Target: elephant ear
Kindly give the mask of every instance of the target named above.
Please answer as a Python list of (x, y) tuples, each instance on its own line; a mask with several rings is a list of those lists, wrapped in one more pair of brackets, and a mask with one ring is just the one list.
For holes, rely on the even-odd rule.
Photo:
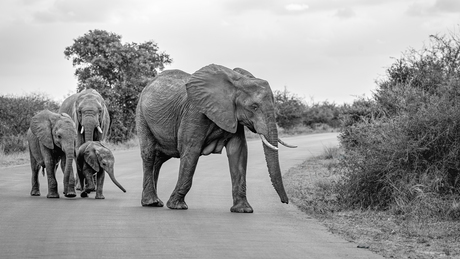
[(90, 165), (93, 170), (97, 172), (101, 171), (100, 170), (97, 152), (94, 146), (95, 145), (92, 145), (88, 144), (84, 152), (84, 158), (88, 165)]
[(240, 68), (234, 68), (233, 70), (236, 72), (249, 78), (255, 78), (251, 73), (244, 69)]
[(54, 142), (52, 132), (52, 125), (54, 125), (58, 115), (53, 113), (48, 110), (43, 110), (31, 118), (30, 128), (32, 132), (39, 140), (43, 145), (49, 149), (54, 149)]
[[(80, 123), (78, 119), (78, 106), (77, 101), (78, 103), (78, 97), (75, 97), (75, 100), (72, 106), (71, 110), (71, 114), (69, 114), (72, 118), (76, 126), (77, 132), (79, 129)], [(77, 94), (74, 95), (78, 95), (78, 92)]]
[(198, 109), (199, 112), (203, 113), (219, 127), (231, 133), (236, 133), (237, 125), (236, 111), (234, 102), (236, 91), (234, 84), (234, 80), (236, 80), (239, 74), (225, 67), (213, 64), (205, 67), (195, 72), (186, 84), (186, 88), (188, 97), (191, 101)]

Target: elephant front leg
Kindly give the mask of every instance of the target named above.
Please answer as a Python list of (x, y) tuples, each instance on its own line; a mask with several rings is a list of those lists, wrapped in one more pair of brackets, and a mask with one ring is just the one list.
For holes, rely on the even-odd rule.
[(32, 188), (30, 194), (32, 196), (40, 196), (40, 186), (38, 177), (39, 173), (41, 167), (32, 155), (31, 153), (31, 159), (32, 179)]
[(105, 175), (103, 170), (101, 170), (101, 171), (97, 173), (97, 187), (95, 199), (105, 199), (104, 195), (103, 194), (103, 187)]
[(61, 158), (61, 170), (62, 170), (64, 174), (63, 182), (64, 190), (63, 194), (64, 193), (65, 197), (69, 197), (71, 198), (76, 197), (75, 186), (75, 179), (73, 170), (72, 165), (73, 158), (71, 159), (66, 159), (66, 155)]
[(242, 136), (239, 135), (229, 140), (226, 146), (231, 176), (232, 184), (232, 189), (233, 205), (230, 210), (231, 212), (246, 213), (252, 213), (253, 209), (250, 205), (247, 200), (246, 193), (246, 180), (247, 158), (247, 144), (243, 134)]
[(191, 187), (193, 177), (199, 157), (201, 150), (197, 149), (198, 150), (192, 150), (181, 155), (180, 163), (179, 176), (176, 186), (167, 203), (167, 207), (171, 209), (189, 209), (185, 201), (185, 197)]
[(47, 198), (59, 198), (58, 187), (57, 181), (55, 175), (57, 164), (56, 165), (52, 164), (54, 163), (48, 162), (45, 166), (47, 174), (48, 186), (48, 191)]

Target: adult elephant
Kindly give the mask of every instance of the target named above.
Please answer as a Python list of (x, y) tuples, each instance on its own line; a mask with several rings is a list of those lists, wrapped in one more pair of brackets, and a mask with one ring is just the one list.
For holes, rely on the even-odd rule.
[(278, 136), (275, 118), (275, 106), (273, 94), (267, 81), (256, 78), (248, 72), (239, 68), (232, 70), (223, 66), (213, 64), (202, 68), (191, 75), (179, 70), (170, 70), (162, 72), (141, 93), (136, 112), (137, 129), (143, 163), (143, 189), (141, 201), (142, 206), (163, 206), (163, 202), (157, 197), (157, 183), (160, 169), (163, 163), (172, 157), (180, 158), (179, 178), (176, 186), (167, 203), (170, 209), (188, 209), (185, 198), (192, 185), (192, 179), (199, 157), (213, 153), (220, 153), (225, 146), (228, 158), (232, 182), (233, 205), (230, 210), (234, 212), (254, 212), (247, 200), (246, 194), (247, 143), (245, 137), (244, 125), (262, 138), (269, 174), (273, 185), (283, 203), (289, 202), (283, 185), (277, 150)]
[(64, 100), (59, 110), (60, 113), (67, 113), (72, 117), (75, 123), (77, 131), (77, 141), (76, 145), (77, 149), (84, 143), (87, 141), (101, 141), (107, 136), (110, 120), (107, 108), (103, 98), (95, 89), (87, 89), (72, 95)]
[(48, 181), (48, 198), (59, 198), (59, 194), (57, 188), (57, 183), (55, 175), (57, 165), (61, 160), (61, 168), (64, 174), (64, 193), (66, 197), (75, 197), (75, 183), (72, 165), (74, 158), (76, 134), (75, 125), (70, 116), (64, 113), (60, 114), (55, 113), (48, 110), (44, 110), (35, 115), (31, 120), (30, 127), (27, 133), (28, 140), (32, 173), (32, 185), (31, 196), (40, 196), (40, 190), (38, 176), (40, 168), (46, 169)]

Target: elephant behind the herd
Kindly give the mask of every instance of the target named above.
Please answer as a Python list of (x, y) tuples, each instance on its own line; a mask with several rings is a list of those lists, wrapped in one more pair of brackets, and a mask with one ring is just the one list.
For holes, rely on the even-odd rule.
[(232, 182), (233, 205), (230, 210), (234, 212), (253, 212), (253, 208), (249, 205), (246, 196), (247, 144), (245, 137), (244, 126), (261, 136), (270, 177), (273, 185), (283, 203), (288, 203), (288, 198), (284, 189), (279, 163), (277, 145), (279, 141), (275, 118), (274, 98), (268, 82), (254, 77), (251, 73), (239, 68), (232, 70), (222, 66), (212, 64), (197, 71), (191, 75), (179, 70), (169, 70), (161, 73), (141, 92), (136, 112), (137, 130), (143, 163), (143, 189), (141, 201), (142, 206), (164, 206), (163, 202), (157, 196), (157, 184), (159, 172), (163, 163), (172, 157), (180, 158), (179, 178), (176, 186), (167, 203), (170, 209), (188, 209), (185, 197), (191, 187), (193, 175), (200, 156), (212, 153), (220, 153), (226, 147)]
[(66, 113), (71, 116), (75, 123), (77, 134), (77, 148), (87, 141), (100, 141), (104, 140), (108, 133), (110, 122), (109, 114), (103, 97), (94, 89), (87, 89), (70, 96), (64, 100), (59, 110), (60, 113)]

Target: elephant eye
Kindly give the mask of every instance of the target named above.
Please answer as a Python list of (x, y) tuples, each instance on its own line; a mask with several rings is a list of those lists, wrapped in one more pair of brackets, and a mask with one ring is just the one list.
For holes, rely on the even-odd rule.
[(259, 108), (260, 107), (256, 104), (253, 104), (251, 107), (253, 111), (257, 111)]

